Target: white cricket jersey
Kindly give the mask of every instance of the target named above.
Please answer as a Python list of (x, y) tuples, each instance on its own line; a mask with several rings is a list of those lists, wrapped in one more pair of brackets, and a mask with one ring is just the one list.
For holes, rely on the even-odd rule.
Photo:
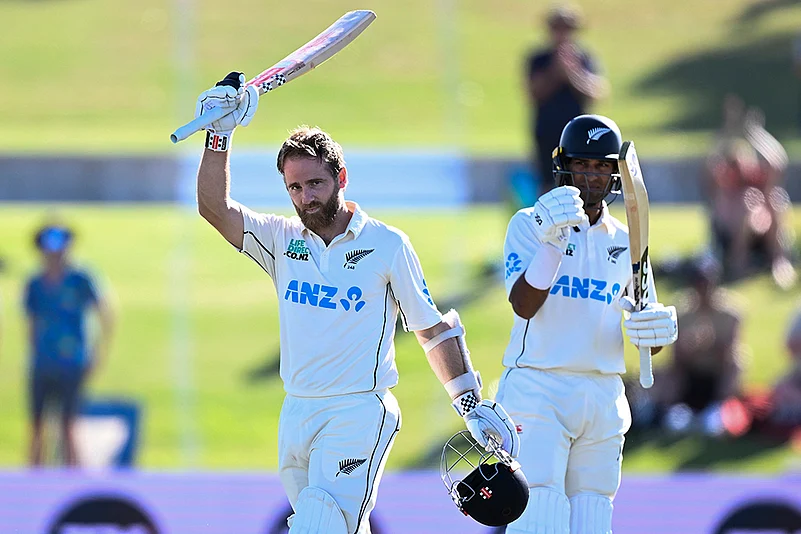
[[(563, 257), (554, 283), (545, 302), (533, 318), (527, 320), (515, 315), (510, 341), (502, 361), (506, 367), (532, 367), (542, 369), (559, 369), (576, 372), (625, 373), (621, 313), (614, 303), (627, 290), (632, 278), (632, 270), (627, 227), (611, 215), (605, 203), (602, 215), (591, 228), (587, 222), (578, 231), (571, 229), (568, 247)], [(509, 223), (504, 247), (506, 291), (508, 296), (517, 279), (524, 274), (538, 248), (545, 245), (538, 241), (533, 230), (532, 207), (517, 211)], [(650, 296), (655, 300), (655, 292)]]
[(320, 397), (378, 390), (395, 386), (398, 379), (393, 343), (397, 313), (401, 313), (404, 328), (408, 331), (429, 328), (441, 322), (441, 316), (429, 294), (418, 258), (407, 236), (399, 230), (371, 218), (354, 203), (347, 202), (352, 217), (346, 231), (332, 240), (328, 247), (319, 236), (305, 228), (297, 215), (289, 218), (272, 214), (258, 214), (243, 207), (244, 226), (243, 253), (252, 258), (270, 275), (276, 288), (279, 304), (281, 361), (280, 372), (286, 392), (294, 396)]

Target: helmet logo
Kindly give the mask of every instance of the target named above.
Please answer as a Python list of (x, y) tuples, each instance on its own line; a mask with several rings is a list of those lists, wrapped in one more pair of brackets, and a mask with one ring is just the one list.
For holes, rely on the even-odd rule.
[(480, 489), (480, 493), (483, 499), (486, 500), (490, 499), (492, 496), (492, 490), (488, 487), (484, 487)]
[(604, 135), (612, 131), (610, 128), (602, 127), (597, 127), (589, 130), (588, 135), (587, 145), (592, 141), (596, 141), (600, 139)]

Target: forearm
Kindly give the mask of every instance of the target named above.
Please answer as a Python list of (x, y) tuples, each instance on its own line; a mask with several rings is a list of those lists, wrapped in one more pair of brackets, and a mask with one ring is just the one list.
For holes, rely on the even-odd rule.
[(608, 84), (605, 78), (584, 70), (577, 72), (571, 71), (568, 75), (568, 82), (574, 90), (583, 96), (592, 100), (600, 99), (606, 96), (608, 92)]
[(561, 263), (562, 252), (550, 244), (542, 244), (535, 254), (525, 273), (516, 280), (509, 295), (509, 301), (512, 305), (514, 312), (523, 319), (531, 319), (540, 309), (546, 300)]
[(479, 375), (473, 369), (468, 350), (464, 338), (464, 328), (458, 314), (455, 310), (451, 310), (442, 317), (442, 321), (433, 327), (416, 333), (419, 341), (425, 352), (430, 365), (435, 374), (442, 384), (452, 400), (456, 403), (462, 396), (469, 396), (477, 401), (481, 400), (481, 384)]
[(197, 192), (198, 208), (201, 215), (212, 223), (221, 220), (230, 202), (230, 182), (229, 153), (213, 151), (205, 148), (197, 176)]
[(95, 359), (95, 365), (99, 364), (107, 358), (109, 351), (115, 323), (113, 312), (107, 303), (100, 302), (97, 309), (99, 324), (99, 329), (93, 352)]
[[(451, 338), (445, 340), (425, 354), (431, 368), (439, 380), (443, 385), (453, 379), (467, 372), (467, 367), (460, 353), (458, 343), (455, 338)], [(423, 346), (438, 335), (450, 329), (448, 325), (441, 321), (440, 323), (431, 328), (424, 330), (415, 332), (419, 343)]]
[(549, 294), (549, 289), (540, 289), (533, 287), (526, 282), (525, 276), (521, 276), (515, 283), (508, 299), (516, 315), (524, 319), (530, 319), (535, 316), (545, 302)]

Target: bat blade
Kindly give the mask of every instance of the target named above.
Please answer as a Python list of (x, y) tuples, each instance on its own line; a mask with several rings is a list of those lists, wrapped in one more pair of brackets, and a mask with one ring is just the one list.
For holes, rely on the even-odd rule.
[[(335, 55), (362, 33), (376, 18), (375, 12), (368, 10), (359, 10), (346, 13), (316, 37), (271, 67), (247, 82), (245, 86), (256, 85), (260, 95), (275, 89), (310, 71)], [(171, 136), (171, 142), (176, 143), (203, 129), (213, 122), (226, 115), (212, 109), (179, 128)]]
[[(627, 141), (622, 144), (618, 160), (628, 228), (632, 264), (634, 301), (636, 310), (641, 310), (649, 300), (653, 282), (650, 270), (649, 253), (649, 200), (636, 150), (633, 142)], [(650, 347), (640, 347), (640, 382), (643, 387), (650, 388), (653, 384), (653, 374)]]
[(270, 68), (264, 71), (246, 83), (246, 86), (257, 84), (260, 94), (268, 92), (302, 75), (321, 64), (343, 49), (367, 28), (376, 18), (375, 12), (368, 10), (359, 10), (348, 12), (313, 39)]

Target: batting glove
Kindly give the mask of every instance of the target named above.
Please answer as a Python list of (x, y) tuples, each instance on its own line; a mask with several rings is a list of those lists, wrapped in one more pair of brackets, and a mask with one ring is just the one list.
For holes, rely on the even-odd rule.
[(217, 151), (225, 151), (229, 149), (231, 137), (235, 128), (240, 125), (247, 126), (251, 121), (258, 107), (259, 93), (255, 86), (244, 87), (245, 77), (243, 73), (237, 72), (231, 72), (214, 87), (200, 94), (197, 100), (195, 114), (196, 118), (216, 108), (222, 108), (228, 112), (225, 116), (206, 127), (207, 134), (206, 141), (206, 148)]
[(456, 398), (453, 405), (459, 415), (463, 417), (467, 428), (478, 443), (489, 450), (490, 438), (513, 457), (517, 457), (520, 449), (520, 443), (514, 422), (505, 410), (499, 403), (485, 399), (479, 402), (471, 390)]
[(539, 197), (534, 207), (532, 215), (532, 225), (536, 236), (540, 242), (552, 244), (563, 252), (567, 249), (570, 227), (577, 226), (589, 220), (584, 210), (579, 189), (572, 186), (560, 186)]
[(678, 334), (677, 318), (675, 306), (665, 306), (659, 303), (649, 303), (640, 311), (633, 311), (635, 307), (633, 299), (629, 296), (620, 298), (620, 306), (626, 312), (628, 317), (623, 324), (632, 343), (638, 347), (661, 347), (669, 345), (676, 341)]

